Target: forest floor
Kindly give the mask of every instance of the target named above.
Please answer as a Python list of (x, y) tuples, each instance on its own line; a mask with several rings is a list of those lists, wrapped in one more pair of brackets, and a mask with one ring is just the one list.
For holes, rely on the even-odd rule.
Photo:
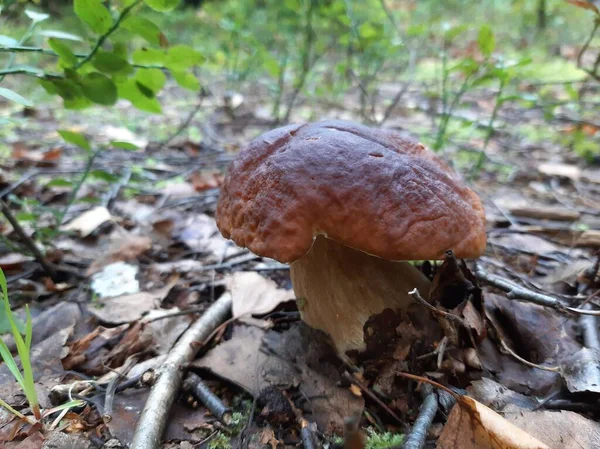
[[(349, 418), (359, 416), (369, 449), (397, 445), (410, 431), (423, 401), (419, 382), (403, 382), (404, 395), (393, 399), (359, 373), (343, 374), (349, 368), (334, 356), (324, 339), (303, 325), (297, 312), (287, 266), (254, 255), (220, 236), (213, 216), (224, 172), (237, 151), (257, 135), (276, 126), (259, 92), (247, 91), (228, 96), (217, 88), (198, 98), (171, 87), (160, 93), (165, 102), (165, 116), (147, 116), (120, 102), (110, 116), (101, 110), (66, 112), (51, 105), (37, 109), (8, 108), (8, 157), (0, 161), (0, 194), (22, 229), (0, 220), (0, 266), (6, 274), (12, 307), (23, 321), (27, 303), (33, 319), (31, 358), (40, 403), (44, 410), (76, 398), (85, 401), (59, 418), (53, 432), (41, 431), (0, 408), (0, 440), (7, 449), (38, 448), (44, 435), (58, 447), (128, 447), (152, 385), (151, 370), (158, 370), (186, 328), (228, 290), (232, 295), (234, 315), (201, 345), (199, 354), (190, 367), (232, 412), (223, 424), (188, 389), (177, 392), (164, 435), (165, 447), (295, 447), (302, 443), (301, 423), (305, 422), (324, 448), (339, 445)], [(485, 204), (488, 236), (487, 253), (475, 262), (467, 261), (473, 282), (483, 290), (482, 307), (469, 315), (470, 298), (453, 311), (476, 338), (476, 360), (452, 345), (440, 351), (436, 371), (420, 374), (454, 388), (502, 414), (492, 425), (471, 409), (471, 419), (461, 418), (441, 405), (427, 434), (428, 447), (472, 447), (456, 441), (459, 435), (482, 436), (492, 442), (473, 447), (527, 447), (523, 434), (504, 446), (491, 446), (512, 432), (507, 420), (552, 448), (600, 447), (600, 411), (598, 407), (600, 347), (597, 318), (600, 312), (598, 260), (595, 252), (600, 248), (600, 172), (597, 159), (580, 157), (571, 147), (573, 133), (593, 136), (600, 128), (600, 122), (586, 121), (559, 109), (549, 121), (541, 108), (507, 104), (499, 114), (489, 141), (473, 131), (494, 108), (492, 96), (483, 91), (467, 94), (456, 116), (469, 118), (469, 130), (455, 129), (440, 155), (466, 178)], [(422, 138), (437, 112), (422, 88), (412, 85), (384, 126)], [(299, 101), (290, 121), (331, 118), (364, 121), (358, 110), (358, 92), (350, 92), (339, 104)], [(599, 85), (577, 83), (520, 83), (526, 93), (544, 91), (545, 100), (563, 102), (567, 88), (583, 89), (596, 97)], [(27, 414), (26, 398), (5, 364), (0, 366), (0, 399)], [(82, 132), (93, 144), (94, 156), (61, 141), (56, 129)], [(71, 202), (70, 193), (87, 171), (88, 176), (65, 215), (60, 233), (52, 227), (56, 216)], [(30, 249), (33, 242), (43, 248), (44, 260), (55, 273), (51, 277)], [(131, 151), (110, 147), (108, 141), (130, 141), (140, 149)], [(389, 97), (399, 88), (392, 83), (381, 86), (381, 97)], [(357, 433), (346, 429), (347, 444), (352, 440)], [(4, 338), (14, 351), (14, 338)]]

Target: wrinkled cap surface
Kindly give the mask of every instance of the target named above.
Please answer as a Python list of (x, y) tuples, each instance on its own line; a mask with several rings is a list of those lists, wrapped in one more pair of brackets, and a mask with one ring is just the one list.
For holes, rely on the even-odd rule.
[(444, 163), (419, 143), (404, 138), (394, 131), (371, 128), (350, 122), (336, 121), (324, 121), (278, 128), (261, 135), (240, 152), (231, 165), (223, 185), (216, 212), (218, 226), (222, 234), (257, 254), (290, 264), (310, 251), (315, 235), (322, 234), (342, 244), (385, 259), (394, 260), (422, 260), (443, 258), (444, 252), (450, 249), (460, 258), (476, 258), (484, 252), (486, 242), (484, 209), (477, 195), (463, 184)]

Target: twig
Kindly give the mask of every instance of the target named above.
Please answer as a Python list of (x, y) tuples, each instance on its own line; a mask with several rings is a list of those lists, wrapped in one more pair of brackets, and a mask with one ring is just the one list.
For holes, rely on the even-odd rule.
[(203, 99), (204, 93), (202, 89), (199, 94), (198, 104), (196, 105), (180, 125), (177, 130), (170, 135), (165, 141), (161, 143), (160, 147), (166, 147), (189, 126), (192, 121), (196, 115), (200, 110), (203, 104)]
[(118, 197), (119, 193), (123, 187), (127, 185), (131, 177), (131, 168), (126, 167), (123, 173), (118, 181), (113, 185), (108, 193), (103, 200), (105, 206), (111, 213), (114, 206), (115, 201)]
[(200, 347), (194, 343), (204, 341), (207, 337), (225, 318), (231, 312), (232, 298), (231, 293), (226, 292), (214, 303), (207, 310), (203, 316), (190, 326), (173, 348), (158, 373), (158, 377), (151, 391), (136, 427), (135, 434), (130, 449), (156, 449), (160, 446), (163, 433), (165, 429), (170, 408), (183, 379), (183, 373), (182, 366), (191, 361)]
[(51, 263), (49, 262), (36, 245), (34, 241), (28, 236), (21, 226), (18, 220), (15, 218), (7, 204), (0, 198), (0, 209), (1, 211), (12, 226), (14, 230), (20, 237), (25, 245), (31, 252), (47, 274), (53, 279), (57, 279), (57, 274), (55, 269)]
[(194, 373), (189, 373), (184, 382), (184, 389), (193, 393), (196, 398), (201, 401), (214, 416), (226, 425), (231, 424), (231, 418), (230, 409), (224, 405), (220, 399), (212, 392), (199, 376)]
[[(598, 318), (595, 316), (586, 315), (582, 315), (579, 319), (579, 323), (582, 329), (583, 338), (584, 342), (584, 346), (590, 349), (600, 349), (600, 340), (598, 330)], [(591, 304), (584, 304), (581, 308), (588, 310), (592, 308)]]
[(438, 409), (438, 398), (436, 393), (431, 385), (426, 384), (422, 386), (424, 401), (420, 408), (418, 416), (413, 426), (404, 443), (401, 447), (403, 449), (421, 449), (424, 447), (428, 430), (432, 423)]
[(352, 375), (349, 372), (345, 371), (342, 376), (345, 379), (349, 382), (355, 385), (366, 395), (375, 402), (402, 426), (405, 426), (405, 422), (396, 414), (384, 403), (372, 392)]
[(583, 315), (600, 316), (600, 310), (593, 310), (578, 308), (568, 307), (562, 304), (560, 300), (551, 296), (535, 292), (517, 285), (506, 279), (488, 273), (481, 267), (477, 265), (475, 272), (476, 277), (480, 280), (507, 293), (506, 298), (513, 300), (526, 300), (539, 305), (549, 307), (563, 313), (574, 313)]
[[(435, 315), (441, 320), (446, 320), (446, 322), (454, 322), (458, 324), (464, 328), (469, 336), (472, 344), (474, 348), (477, 347), (476, 343), (472, 334), (471, 328), (459, 317), (453, 314), (439, 309), (434, 306), (426, 301), (420, 294), (416, 288), (408, 293), (413, 299), (427, 308)], [(447, 326), (443, 322), (439, 321), (446, 334)], [(452, 341), (452, 336), (447, 335), (448, 339)]]
[(524, 299), (539, 305), (549, 307), (563, 312), (567, 309), (558, 299), (547, 295), (531, 291), (515, 284), (508, 280), (492, 274), (487, 273), (484, 269), (477, 265), (475, 272), (476, 277), (480, 280), (507, 293), (507, 298), (512, 299)]

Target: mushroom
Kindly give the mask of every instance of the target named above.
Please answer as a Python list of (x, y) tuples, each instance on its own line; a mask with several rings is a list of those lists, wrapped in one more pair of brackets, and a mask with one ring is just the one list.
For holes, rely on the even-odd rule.
[(376, 129), (345, 121), (321, 121), (277, 128), (258, 137), (236, 156), (226, 176), (216, 210), (217, 225), (223, 235), (258, 255), (289, 263), (292, 282), (303, 320), (309, 325), (328, 333), (341, 356), (350, 350), (365, 351), (364, 326), (369, 318), (388, 309), (405, 312), (413, 302), (408, 293), (416, 287), (425, 298), (429, 295), (430, 281), (409, 261), (442, 259), (450, 248), (458, 258), (477, 258), (483, 253), (486, 243), (484, 210), (478, 196), (461, 182), (441, 160), (419, 143), (410, 140), (391, 130)]

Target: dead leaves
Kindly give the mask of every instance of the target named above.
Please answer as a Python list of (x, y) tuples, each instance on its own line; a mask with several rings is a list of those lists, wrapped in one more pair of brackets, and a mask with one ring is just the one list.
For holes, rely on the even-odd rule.
[(436, 445), (436, 449), (551, 449), (547, 445), (536, 439), (489, 408), (467, 396), (461, 396), (449, 415), (448, 421)]
[(77, 233), (81, 237), (86, 237), (96, 230), (99, 226), (112, 219), (110, 212), (105, 207), (99, 206), (85, 212), (65, 225), (61, 227), (61, 231), (72, 231)]
[(279, 289), (274, 281), (266, 278), (255, 272), (236, 272), (226, 277), (226, 282), (227, 288), (231, 291), (233, 304), (232, 309), (233, 317), (237, 318), (245, 316), (266, 314), (276, 308), (281, 303), (294, 299), (294, 294), (292, 290)]

